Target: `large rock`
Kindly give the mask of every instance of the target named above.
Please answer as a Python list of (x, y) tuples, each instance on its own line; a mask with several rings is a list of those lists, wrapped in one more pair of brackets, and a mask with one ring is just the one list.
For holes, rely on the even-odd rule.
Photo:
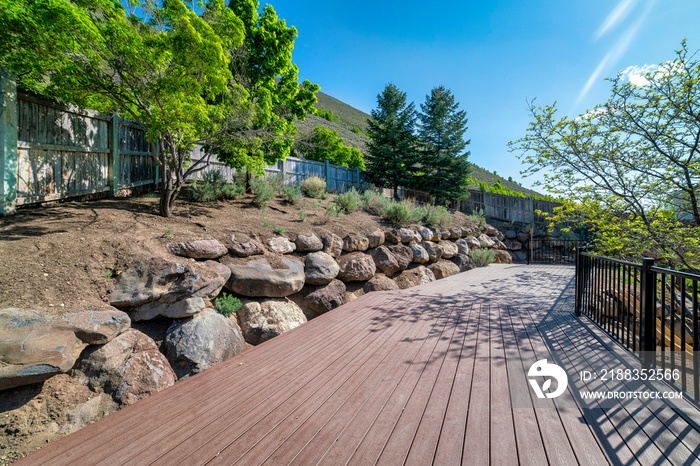
[(77, 313), (66, 314), (52, 318), (51, 325), (56, 328), (60, 328), (73, 331), (78, 338), (83, 342), (90, 345), (106, 344), (107, 343), (130, 327), (131, 321), (127, 313), (114, 309), (105, 311), (88, 311)]
[(450, 233), (450, 239), (458, 239), (462, 237), (462, 229), (459, 227), (454, 227), (449, 229)]
[(291, 259), (283, 259), (274, 267), (267, 261), (262, 259), (249, 262), (247, 265), (228, 265), (232, 275), (226, 284), (227, 289), (243, 296), (256, 297), (285, 297), (297, 292), (304, 286), (305, 280), (304, 266), (300, 261)]
[(208, 298), (217, 295), (230, 276), (230, 272), (226, 266), (214, 261), (207, 261), (203, 263), (192, 263), (185, 265), (170, 262), (157, 258), (152, 258), (132, 265), (124, 272), (118, 276), (115, 282), (115, 289), (110, 296), (110, 304), (119, 308), (132, 308), (151, 302), (172, 303), (182, 299), (197, 297)]
[(112, 396), (115, 401), (123, 405), (128, 405), (159, 391), (175, 383), (176, 377), (167, 360), (159, 351), (155, 341), (135, 329), (130, 329), (103, 346), (87, 348), (74, 369), (73, 373), (76, 378), (94, 389), (100, 388)]
[(273, 338), (306, 322), (307, 320), (301, 308), (291, 300), (278, 298), (259, 301), (244, 300), (243, 306), (238, 311), (238, 315), (245, 340), (252, 344), (258, 344)]
[(436, 278), (432, 271), (424, 266), (418, 266), (418, 267), (404, 271), (397, 277), (394, 280), (397, 285), (400, 289), (404, 289), (432, 282), (436, 280)]
[(412, 261), (418, 263), (425, 263), (429, 261), (429, 256), (427, 252), (423, 246), (417, 244), (409, 246), (413, 252), (413, 257)]
[(440, 234), (442, 240), (449, 239), (451, 235), (450, 231), (448, 230), (442, 230), (441, 229)]
[(326, 285), (338, 275), (340, 269), (334, 258), (328, 254), (319, 251), (307, 255), (305, 262), (305, 267), (306, 283), (313, 285)]
[(176, 320), (167, 330), (165, 341), (166, 353), (173, 369), (179, 378), (195, 374), (238, 354), (245, 350), (245, 342), (238, 328), (231, 320), (212, 309), (208, 309), (191, 318)]
[(223, 244), (216, 240), (197, 240), (180, 243), (171, 243), (166, 246), (173, 254), (190, 258), (201, 259), (217, 259), (227, 253), (228, 249)]
[(257, 241), (253, 239), (243, 242), (235, 240), (232, 235), (231, 240), (228, 248), (230, 252), (234, 255), (238, 257), (249, 257), (255, 255), (260, 255), (264, 254), (265, 250), (262, 244)]
[(319, 251), (323, 249), (323, 243), (315, 234), (311, 233), (310, 235), (298, 235), (295, 242), (297, 251), (302, 252), (314, 252)]
[(369, 247), (369, 239), (365, 236), (357, 234), (348, 234), (343, 240), (343, 245), (342, 249), (346, 252), (361, 251), (366, 251)]
[(434, 262), (438, 260), (442, 257), (442, 249), (439, 244), (437, 244), (431, 241), (424, 241), (421, 246), (427, 251), (430, 261)]
[(492, 226), (488, 224), (484, 225), (483, 233), (487, 235), (488, 236), (494, 236), (498, 237), (500, 233), (501, 234), (499, 230)]
[(516, 239), (517, 235), (516, 231), (512, 230), (507, 230), (505, 233), (506, 238), (512, 240), (512, 239)]
[(134, 308), (131, 312), (131, 319), (136, 322), (151, 320), (158, 317), (175, 318), (183, 318), (192, 316), (204, 310), (206, 306), (205, 300), (200, 297), (193, 297), (180, 300), (173, 303), (161, 302), (157, 301), (152, 303), (148, 303)]
[(368, 281), (363, 287), (363, 291), (367, 293), (375, 291), (380, 291), (395, 290), (399, 289), (398, 285), (393, 280), (382, 274), (378, 274)]
[(470, 249), (479, 249), (481, 248), (481, 244), (479, 240), (476, 237), (472, 236), (468, 236), (466, 239), (468, 245)]
[(322, 251), (326, 253), (335, 258), (339, 258), (342, 253), (344, 244), (343, 239), (338, 236), (334, 234), (326, 234), (321, 237), (324, 247)]
[(517, 251), (522, 249), (522, 245), (519, 241), (510, 239), (506, 239), (504, 243), (507, 249), (511, 251)]
[(414, 240), (414, 231), (410, 229), (406, 228), (395, 228), (385, 233), (386, 240), (396, 244), (405, 243), (409, 243)]
[(393, 245), (389, 249), (397, 260), (401, 271), (405, 269), (410, 265), (413, 260), (414, 255), (413, 250), (410, 246), (402, 245)]
[(477, 239), (481, 248), (492, 248), (496, 246), (496, 243), (488, 236), (484, 234), (481, 234)]
[(329, 284), (321, 287), (311, 288), (306, 291), (302, 299), (302, 305), (317, 315), (323, 314), (344, 304), (347, 289), (344, 283), (339, 280), (332, 280)]
[(443, 254), (442, 252), (442, 257), (448, 259), (454, 256), (459, 253), (457, 245), (451, 241), (443, 241), (439, 244), (442, 248)]
[(442, 260), (427, 266), (433, 273), (438, 280), (444, 278), (454, 275), (460, 272), (458, 266), (451, 262)]
[(507, 250), (507, 248), (505, 244), (497, 238), (493, 237), (492, 239), (494, 242), (494, 249), (505, 250)]
[(424, 226), (419, 228), (419, 232), (421, 236), (423, 241), (432, 241), (434, 233), (433, 232), (430, 228)]
[(504, 250), (495, 250), (495, 263), (511, 264), (512, 262), (512, 257), (511, 255), (508, 251)]
[(470, 251), (469, 247), (469, 243), (466, 238), (461, 238), (455, 242), (456, 245), (458, 250), (458, 254), (468, 255)]
[(385, 233), (381, 230), (376, 230), (366, 236), (369, 242), (369, 248), (375, 248), (384, 244), (385, 242)]
[(519, 233), (516, 235), (516, 239), (520, 242), (523, 243), (527, 242), (530, 238), (530, 235), (527, 233)]
[(371, 256), (377, 268), (383, 272), (386, 276), (390, 277), (401, 269), (397, 259), (387, 247), (380, 246), (371, 251)]
[(453, 257), (449, 260), (453, 263), (458, 267), (460, 272), (471, 270), (477, 267), (475, 263), (472, 258), (464, 254), (458, 254)]
[(268, 245), (270, 249), (274, 252), (278, 254), (287, 254), (296, 251), (296, 245), (288, 240), (287, 238), (279, 236), (268, 239)]
[(341, 280), (345, 282), (354, 281), (366, 281), (373, 277), (376, 269), (375, 263), (371, 256), (360, 252), (354, 252), (340, 257), (338, 263), (340, 270), (338, 277)]

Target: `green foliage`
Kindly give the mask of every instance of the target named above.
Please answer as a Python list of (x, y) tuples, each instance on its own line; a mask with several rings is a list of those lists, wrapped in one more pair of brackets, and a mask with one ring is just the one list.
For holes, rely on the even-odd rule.
[(484, 223), (486, 223), (486, 217), (485, 217), (483, 209), (478, 208), (480, 209), (475, 209), (471, 214), (467, 215), (466, 214), (466, 219), (479, 224)]
[(414, 174), (417, 161), (417, 140), (414, 134), (416, 115), (414, 103), (407, 104), (406, 93), (401, 91), (393, 84), (389, 83), (377, 97), (377, 107), (371, 111), (372, 117), (368, 122), (368, 134), (369, 138), (366, 175), (369, 181), (379, 187), (393, 189), (395, 198), (398, 198), (398, 187), (403, 186), (411, 188), (415, 186)]
[(215, 299), (215, 307), (221, 314), (225, 316), (229, 316), (236, 313), (242, 306), (242, 302), (237, 298), (226, 293), (223, 293), (222, 295)]
[(286, 231), (286, 229), (282, 227), (276, 227), (273, 229), (273, 233), (279, 235), (284, 235)]
[(271, 226), (271, 222), (269, 221), (264, 221), (262, 225), (264, 229), (265, 228), (269, 228), (267, 227)]
[(470, 171), (470, 165), (467, 159), (469, 152), (465, 150), (470, 141), (465, 141), (464, 137), (467, 127), (466, 111), (458, 110), (459, 106), (450, 90), (442, 86), (437, 86), (427, 95), (425, 103), (421, 105), (421, 112), (419, 116), (421, 122), (418, 126), (418, 135), (421, 141), (420, 164), (422, 173), (417, 184), (419, 189), (439, 199), (452, 200), (458, 200), (463, 196), (466, 186), (466, 177)]
[(173, 231), (171, 228), (166, 228), (163, 236), (166, 237), (166, 238), (171, 236)]
[(251, 183), (251, 188), (253, 192), (253, 196), (252, 203), (257, 206), (260, 207), (264, 206), (267, 207), (267, 203), (274, 198), (274, 189), (272, 185), (266, 180), (262, 178), (255, 178)]
[(470, 256), (474, 262), (478, 267), (483, 267), (495, 261), (495, 252), (491, 249), (475, 249), (470, 252)]
[(345, 193), (339, 194), (336, 195), (334, 201), (337, 208), (339, 212), (347, 213), (351, 213), (356, 211), (361, 204), (362, 200), (360, 194), (354, 189), (356, 188), (352, 188)]
[(326, 110), (325, 106), (322, 106), (320, 110), (318, 109), (315, 110), (316, 114), (320, 117), (326, 119), (327, 121), (334, 122), (335, 118), (334, 114), (332, 110)]
[(447, 209), (441, 206), (428, 206), (424, 208), (424, 209), (421, 221), (423, 224), (431, 226), (438, 226), (445, 228), (452, 224), (452, 218), (450, 214)]
[(346, 167), (365, 169), (364, 158), (363, 154), (356, 148), (346, 146), (343, 139), (338, 136), (338, 132), (334, 131), (322, 126), (317, 126), (309, 133), (304, 135), (297, 140), (295, 144), (295, 150), (298, 155), (305, 159), (324, 162), (326, 160), (333, 164)]
[(213, 170), (204, 173), (203, 180), (201, 184), (195, 180), (188, 194), (188, 199), (195, 202), (212, 202), (217, 200), (230, 199), (235, 199), (241, 196), (245, 191), (243, 186), (237, 182), (231, 183), (227, 183), (225, 178), (219, 171)]
[(420, 219), (422, 212), (417, 208), (413, 202), (404, 200), (400, 202), (392, 201), (388, 203), (384, 210), (383, 215), (386, 220), (397, 226), (401, 226), (410, 224)]
[(302, 207), (300, 210), (299, 217), (301, 222), (303, 222), (306, 220), (307, 216), (307, 214), (304, 208)]
[(323, 190), (319, 195), (319, 198), (322, 200), (326, 200), (328, 198), (328, 194), (327, 191)]
[(281, 191), (284, 198), (285, 202), (291, 205), (295, 205), (300, 202), (302, 197), (301, 188), (294, 186), (286, 186), (282, 187)]
[[(268, 207), (268, 203), (266, 201), (261, 207), (260, 214), (261, 212), (261, 220), (265, 220), (266, 215)], [(268, 224), (268, 225), (263, 224), (265, 227), (269, 225), (269, 224), (269, 222), (263, 222)]]
[(372, 214), (382, 216), (387, 204), (392, 201), (381, 193), (379, 193), (374, 191), (368, 190), (362, 193), (361, 198), (361, 204), (364, 210)]
[(245, 190), (244, 186), (240, 184), (236, 183), (227, 183), (220, 187), (217, 193), (217, 199), (227, 199), (229, 200), (236, 199), (244, 194)]
[(280, 172), (266, 178), (267, 183), (271, 186), (276, 193), (284, 194), (285, 184), (284, 186), (285, 179), (284, 174)]
[(323, 193), (325, 193), (326, 184), (325, 180), (321, 178), (316, 176), (312, 176), (303, 180), (301, 184), (301, 189), (305, 196), (312, 198), (317, 198), (321, 197)]

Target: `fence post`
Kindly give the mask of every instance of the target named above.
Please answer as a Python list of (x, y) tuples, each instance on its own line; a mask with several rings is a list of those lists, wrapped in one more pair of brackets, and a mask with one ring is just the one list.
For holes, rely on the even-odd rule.
[(654, 259), (650, 258), (642, 258), (642, 265), (640, 291), (641, 295), (640, 332), (640, 351), (642, 354), (642, 362), (647, 367), (652, 366), (655, 360), (656, 342), (656, 317), (654, 301), (656, 282), (656, 273), (651, 269), (654, 265)]
[(18, 107), (16, 82), (12, 74), (0, 68), (0, 217), (12, 214), (16, 212), (18, 167), (18, 153), (17, 149), (18, 131)]
[(286, 159), (282, 159), (284, 160), (281, 160), (281, 164), (282, 184), (285, 185), (286, 185), (286, 163), (287, 163)]
[(328, 159), (326, 159), (325, 162), (325, 171), (326, 185), (326, 189), (330, 191), (330, 163)]
[(110, 158), (109, 167), (109, 181), (111, 189), (111, 194), (114, 198), (117, 196), (120, 178), (119, 142), (119, 118), (117, 114), (113, 114), (110, 124), (109, 135)]
[(361, 187), (360, 184), (360, 171), (359, 167), (356, 167), (356, 180), (357, 182), (356, 189), (359, 191)]

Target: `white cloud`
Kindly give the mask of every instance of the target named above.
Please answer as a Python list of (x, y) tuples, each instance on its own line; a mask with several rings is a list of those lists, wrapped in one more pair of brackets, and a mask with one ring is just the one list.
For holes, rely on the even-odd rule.
[(682, 70), (682, 64), (676, 61), (669, 62), (666, 62), (661, 65), (650, 65), (636, 66), (638, 65), (629, 66), (618, 74), (623, 81), (626, 80), (637, 86), (645, 86), (650, 85), (653, 80), (661, 78)]
[(616, 26), (628, 15), (632, 8), (632, 7), (636, 0), (621, 0), (619, 4), (615, 7), (600, 26), (596, 33), (595, 38), (598, 39)]

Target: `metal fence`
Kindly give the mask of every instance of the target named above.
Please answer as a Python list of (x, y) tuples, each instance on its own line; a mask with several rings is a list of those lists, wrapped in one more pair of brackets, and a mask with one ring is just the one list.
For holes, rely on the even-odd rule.
[(681, 388), (697, 405), (700, 398), (700, 362), (698, 356), (699, 342), (700, 309), (698, 302), (700, 276), (655, 266), (654, 260), (645, 258), (641, 263), (613, 259), (580, 251), (576, 259), (576, 313), (588, 316), (621, 344), (639, 356), (644, 366), (661, 370), (661, 374), (670, 374), (663, 379)]
[(576, 259), (576, 250), (584, 245), (583, 241), (578, 239), (544, 238), (535, 238), (529, 240), (526, 248), (530, 263), (567, 264), (574, 264)]

